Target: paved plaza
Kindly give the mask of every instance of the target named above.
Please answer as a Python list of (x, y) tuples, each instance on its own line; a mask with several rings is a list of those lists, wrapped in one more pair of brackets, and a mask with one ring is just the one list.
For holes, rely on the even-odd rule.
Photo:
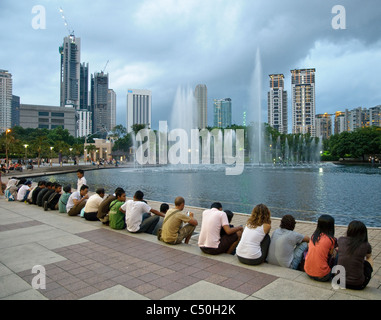
[[(116, 231), (98, 222), (91, 222), (79, 217), (70, 217), (66, 214), (60, 214), (56, 211), (45, 211), (40, 207), (18, 202), (7, 202), (3, 196), (0, 200), (0, 299), (28, 299), (70, 300), (85, 299), (116, 300), (120, 299), (137, 300), (145, 299), (162, 300), (247, 300), (295, 300), (372, 300), (381, 300), (381, 229), (369, 229), (369, 240), (372, 246), (375, 264), (373, 277), (368, 287), (362, 291), (335, 289), (328, 283), (320, 283), (309, 279), (305, 273), (264, 263), (258, 266), (249, 266), (239, 263), (237, 257), (225, 254), (218, 256), (210, 256), (201, 252), (197, 245), (199, 227), (188, 245), (170, 246), (158, 241), (156, 237), (148, 234), (130, 234), (126, 230)], [(42, 265), (46, 272), (46, 289), (32, 289), (33, 278), (41, 274), (36, 271), (32, 274), (32, 267)], [(297, 222), (296, 231), (309, 235), (313, 233), (316, 225), (312, 223)], [(234, 214), (233, 225), (245, 224), (247, 216)], [(200, 225), (202, 208), (185, 207), (195, 213)], [(336, 237), (344, 234), (346, 227), (336, 227)], [(272, 231), (279, 227), (279, 219), (273, 219)], [(158, 209), (161, 203), (148, 201), (153, 208)]]

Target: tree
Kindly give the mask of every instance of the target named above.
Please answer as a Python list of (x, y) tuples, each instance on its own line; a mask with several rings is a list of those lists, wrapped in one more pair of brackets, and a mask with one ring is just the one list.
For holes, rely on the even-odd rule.
[(48, 151), (50, 145), (49, 144), (47, 141), (47, 137), (45, 136), (38, 136), (31, 145), (31, 150), (32, 150), (38, 154), (38, 167), (40, 167), (41, 159), (41, 155)]

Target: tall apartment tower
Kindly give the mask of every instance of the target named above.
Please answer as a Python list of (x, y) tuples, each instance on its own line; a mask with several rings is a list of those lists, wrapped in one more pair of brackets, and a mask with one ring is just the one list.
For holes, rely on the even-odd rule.
[(127, 131), (128, 133), (132, 132), (132, 125), (137, 124), (143, 124), (150, 128), (152, 123), (152, 94), (150, 90), (134, 89), (128, 89), (127, 94)]
[(199, 129), (203, 129), (207, 127), (207, 86), (204, 84), (200, 84), (196, 86), (194, 95), (196, 100), (197, 106), (198, 123), (198, 127)]
[(288, 118), (287, 95), (287, 91), (284, 90), (284, 74), (269, 74), (270, 80), (270, 90), (268, 93), (268, 124), (282, 134), (288, 134)]
[(8, 129), (11, 128), (12, 122), (12, 74), (5, 70), (0, 69), (0, 132), (4, 132)]
[(232, 101), (229, 97), (224, 99), (215, 99), (214, 102), (214, 127), (223, 128), (224, 128), (228, 127), (232, 125)]
[(316, 136), (320, 138), (327, 139), (332, 135), (332, 118), (333, 114), (323, 113), (325, 114), (317, 114), (316, 117)]
[(93, 125), (92, 123), (93, 134), (99, 131), (109, 131), (113, 128), (110, 128), (110, 111), (108, 108), (108, 102), (109, 78), (108, 74), (105, 74), (102, 72), (98, 73), (91, 74), (91, 105), (90, 110), (92, 114)]
[(110, 112), (109, 120), (109, 124), (110, 132), (116, 125), (116, 94), (113, 89), (109, 89), (108, 92), (108, 109)]
[(315, 69), (297, 69), (291, 70), (292, 78), (292, 124), (292, 134), (305, 134), (309, 133), (312, 137), (316, 137), (315, 116), (316, 112), (315, 85)]
[(78, 109), (80, 104), (80, 38), (76, 38), (73, 33), (71, 35), (64, 38), (63, 45), (59, 49), (61, 57), (60, 84), (60, 106), (64, 107), (67, 105), (72, 105), (76, 109)]

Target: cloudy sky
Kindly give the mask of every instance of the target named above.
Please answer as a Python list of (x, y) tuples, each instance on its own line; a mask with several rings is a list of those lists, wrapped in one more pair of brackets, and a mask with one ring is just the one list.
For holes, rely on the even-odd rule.
[[(369, 108), (381, 103), (380, 77), (381, 73), (381, 7), (378, 0), (201, 0), (128, 0), (122, 1), (86, 0), (75, 1), (63, 0), (0, 0), (0, 69), (9, 70), (13, 76), (13, 94), (21, 96), (21, 103), (51, 105), (59, 105), (59, 80), (60, 58), (58, 49), (68, 32), (59, 10), (61, 6), (69, 26), (81, 40), (81, 61), (89, 63), (90, 73), (100, 72), (109, 60), (106, 71), (110, 78), (110, 87), (117, 93), (117, 123), (126, 125), (126, 95), (129, 88), (151, 90), (153, 95), (153, 128), (157, 129), (159, 120), (169, 120), (178, 88), (194, 88), (199, 82), (208, 86), (208, 125), (213, 123), (213, 99), (231, 97), (233, 105), (233, 123), (242, 124), (243, 111), (250, 113), (251, 104), (250, 100), (251, 80), (256, 61), (257, 49), (260, 54), (261, 69), (263, 121), (267, 120), (267, 104), (268, 74), (283, 73), (286, 78), (286, 88), (289, 93), (289, 113), (291, 118), (291, 95), (290, 70), (296, 68), (316, 68), (316, 113), (322, 113), (354, 108), (360, 106)], [(331, 24), (336, 15), (331, 12), (334, 5), (343, 5), (346, 13), (346, 30), (334, 29)], [(37, 14), (31, 11), (35, 5), (42, 5), (46, 12), (46, 29), (35, 29), (32, 22)]]

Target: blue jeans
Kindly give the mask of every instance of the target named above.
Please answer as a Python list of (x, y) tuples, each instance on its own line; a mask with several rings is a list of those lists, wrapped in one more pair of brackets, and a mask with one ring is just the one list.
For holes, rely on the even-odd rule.
[(296, 246), (296, 247), (294, 250), (294, 256), (292, 262), (290, 266), (291, 269), (297, 270), (301, 261), (302, 260), (304, 251), (308, 248), (308, 244), (305, 242), (303, 242)]
[(140, 226), (140, 228), (137, 232), (137, 233), (141, 233), (145, 232), (146, 233), (153, 234), (153, 232), (156, 226), (160, 219), (160, 217), (156, 215), (152, 216), (148, 213), (144, 213), (143, 216), (143, 220)]

